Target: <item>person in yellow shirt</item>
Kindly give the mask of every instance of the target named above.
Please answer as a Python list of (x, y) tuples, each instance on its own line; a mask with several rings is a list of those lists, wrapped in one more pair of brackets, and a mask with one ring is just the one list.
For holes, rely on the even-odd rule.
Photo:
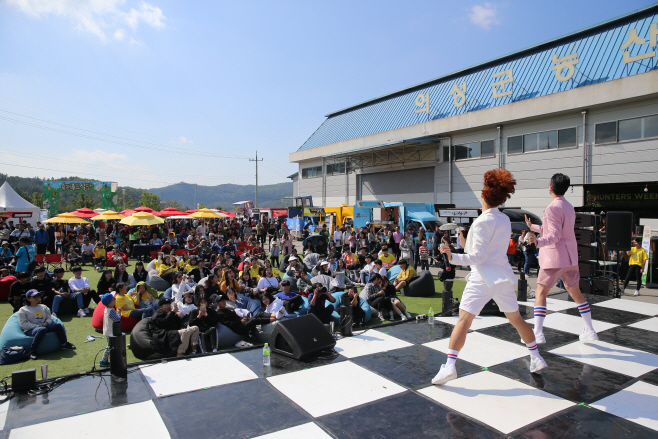
[(645, 262), (648, 258), (647, 254), (644, 248), (641, 247), (641, 240), (637, 238), (632, 240), (633, 246), (627, 254), (630, 258), (629, 261), (628, 271), (625, 279), (623, 288), (625, 290), (629, 283), (631, 276), (635, 275), (637, 282), (637, 288), (634, 293), (634, 297), (640, 295), (639, 291), (642, 284), (642, 275)]
[(98, 267), (104, 267), (106, 262), (106, 251), (102, 243), (98, 242), (95, 247), (93, 251), (94, 255), (94, 265), (98, 270)]
[(239, 276), (241, 279), (242, 275), (242, 274), (245, 270), (249, 271), (251, 278), (256, 280), (257, 281), (261, 280), (260, 279), (259, 270), (259, 265), (255, 261), (252, 266), (251, 261), (248, 257), (243, 263), (243, 268), (241, 272), (240, 270)]
[(379, 260), (381, 260), (384, 268), (388, 270), (389, 269), (395, 265), (396, 258), (394, 254), (389, 253), (388, 248), (387, 246), (383, 246), (382, 249), (382, 253), (383, 254), (379, 255)]
[(401, 270), (400, 274), (398, 275), (393, 284), (396, 290), (399, 291), (410, 283), (417, 274), (414, 268), (409, 266), (406, 260), (402, 259), (399, 263)]

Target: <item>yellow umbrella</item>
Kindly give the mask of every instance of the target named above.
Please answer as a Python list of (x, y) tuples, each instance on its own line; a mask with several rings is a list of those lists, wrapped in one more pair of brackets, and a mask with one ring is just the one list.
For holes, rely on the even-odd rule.
[(153, 214), (146, 212), (136, 212), (132, 215), (124, 218), (119, 223), (131, 226), (138, 226), (159, 224), (165, 223), (163, 219), (155, 216)]
[(222, 215), (220, 215), (212, 210), (211, 209), (203, 208), (204, 209), (200, 209), (196, 212), (189, 215), (192, 217), (199, 218), (222, 218)]
[(42, 222), (46, 223), (58, 223), (69, 224), (76, 223), (85, 224), (89, 224), (89, 222), (82, 219), (70, 213), (63, 213)]
[(121, 219), (125, 218), (125, 216), (111, 210), (106, 210), (106, 211), (98, 215), (91, 218), (91, 220), (110, 220)]

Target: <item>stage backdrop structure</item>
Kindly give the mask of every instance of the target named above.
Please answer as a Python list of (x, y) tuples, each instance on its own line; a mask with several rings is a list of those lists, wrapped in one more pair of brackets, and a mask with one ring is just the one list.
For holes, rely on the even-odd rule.
[(101, 208), (117, 211), (118, 192), (118, 183), (114, 182), (78, 181), (55, 181), (53, 182), (44, 182), (43, 195), (43, 208), (49, 211), (49, 216), (53, 216), (59, 214), (59, 193), (101, 193)]

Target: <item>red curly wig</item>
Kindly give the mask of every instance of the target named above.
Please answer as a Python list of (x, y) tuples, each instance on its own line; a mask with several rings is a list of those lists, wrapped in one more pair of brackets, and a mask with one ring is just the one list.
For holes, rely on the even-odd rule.
[(499, 206), (506, 202), (515, 191), (516, 181), (513, 176), (508, 170), (502, 169), (494, 169), (484, 173), (484, 186), (482, 192), (482, 197), (489, 206)]

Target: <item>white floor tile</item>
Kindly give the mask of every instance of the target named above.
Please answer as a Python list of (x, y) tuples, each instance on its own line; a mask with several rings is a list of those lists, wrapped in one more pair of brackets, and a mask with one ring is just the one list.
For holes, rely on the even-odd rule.
[[(494, 326), (505, 324), (509, 322), (506, 318), (495, 316), (477, 316), (473, 321), (470, 330), (479, 330)], [(435, 321), (439, 321), (445, 323), (456, 325), (458, 320), (458, 316), (451, 317), (435, 317)]]
[(336, 352), (346, 357), (351, 358), (412, 346), (412, 344), (392, 336), (376, 331), (367, 331), (366, 333), (356, 336), (343, 338), (337, 341), (335, 348)]
[(597, 341), (584, 343), (578, 341), (555, 349), (549, 352), (555, 354), (577, 361), (606, 369), (633, 377), (637, 377), (658, 368), (658, 355), (652, 354), (621, 346), (601, 341)]
[(440, 403), (486, 424), (506, 434), (576, 404), (504, 376), (485, 371), (462, 377), (441, 386), (432, 386), (419, 390), (419, 392)]
[(256, 374), (230, 354), (218, 355), (180, 360), (159, 364), (142, 366), (142, 372), (150, 386), (158, 397), (197, 390), (205, 388), (254, 379), (259, 378)]
[(150, 400), (145, 402), (125, 405), (107, 409), (32, 425), (11, 430), (9, 439), (33, 439), (37, 438), (64, 439), (87, 437), (96, 439), (137, 438), (170, 438), (169, 433), (158, 411), (153, 402)]
[(658, 315), (658, 304), (649, 303), (632, 300), (616, 298), (594, 304), (594, 306), (599, 307), (609, 308), (617, 310), (632, 312), (649, 316), (654, 316)]
[(658, 431), (658, 411), (656, 408), (656, 401), (658, 397), (658, 386), (640, 381), (625, 389), (592, 404), (590, 406), (647, 427)]
[[(544, 323), (544, 327), (550, 328), (579, 335), (581, 334), (584, 325), (581, 317), (562, 313), (550, 313), (545, 318)], [(616, 327), (618, 325), (597, 320), (594, 317), (591, 321), (596, 332), (601, 332)], [(529, 323), (534, 323), (534, 317), (525, 321)], [(596, 316), (595, 310), (592, 310), (593, 317)]]
[(0, 430), (4, 430), (8, 410), (9, 406), (9, 402), (3, 402), (8, 398), (6, 397), (0, 397), (0, 402), (2, 402), (2, 404), (0, 404)]
[[(404, 392), (404, 388), (376, 374), (349, 361), (338, 363), (290, 373), (267, 378), (271, 384), (290, 399), (313, 416), (317, 417), (347, 409), (383, 398)], [(347, 393), (336, 389), (342, 385), (339, 383), (347, 383)]]
[(658, 317), (654, 317), (649, 319), (637, 322), (627, 326), (641, 329), (647, 330), (649, 331), (658, 332)]
[(330, 439), (332, 437), (314, 423), (307, 423), (294, 427), (260, 436), (252, 439), (307, 439), (314, 438), (321, 439), (325, 438)]
[[(479, 333), (475, 332), (467, 335), (465, 345), (459, 353), (459, 359), (473, 363), (483, 367), (489, 367), (529, 355), (529, 351), (526, 347), (505, 341)], [(424, 346), (446, 353), (448, 352), (449, 339), (445, 338), (424, 344)], [(437, 373), (440, 366), (441, 365), (437, 365)]]
[[(547, 311), (561, 311), (566, 310), (572, 308), (576, 308), (576, 304), (574, 302), (570, 301), (547, 298), (546, 303)], [(534, 301), (529, 301), (525, 302), (518, 302), (519, 304), (531, 307), (535, 307)]]

